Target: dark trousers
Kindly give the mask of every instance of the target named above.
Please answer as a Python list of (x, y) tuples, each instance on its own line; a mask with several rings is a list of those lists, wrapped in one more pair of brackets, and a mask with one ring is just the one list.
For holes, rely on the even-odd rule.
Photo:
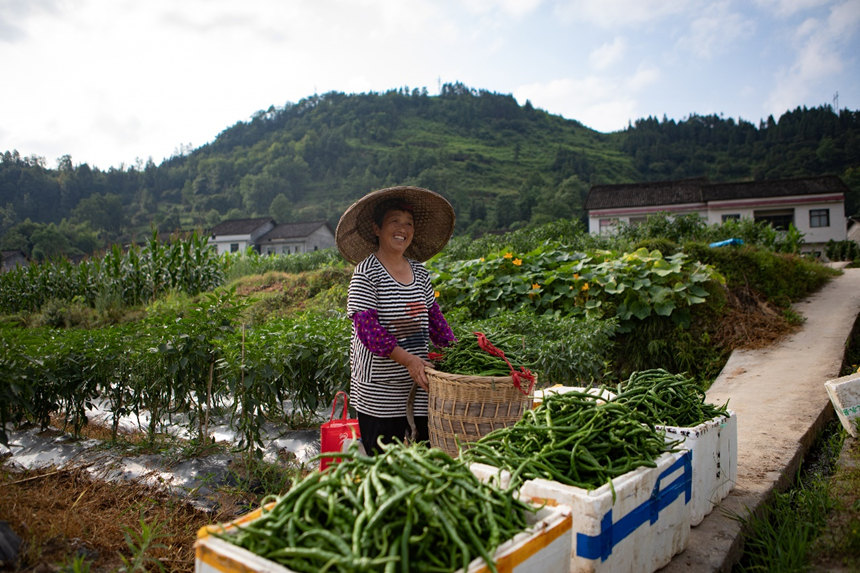
[[(378, 440), (388, 444), (395, 438), (405, 442), (412, 432), (406, 416), (390, 418), (381, 418), (357, 412), (362, 443), (368, 455), (374, 455), (381, 452), (378, 444)], [(429, 442), (428, 416), (414, 416), (417, 433), (417, 441)]]

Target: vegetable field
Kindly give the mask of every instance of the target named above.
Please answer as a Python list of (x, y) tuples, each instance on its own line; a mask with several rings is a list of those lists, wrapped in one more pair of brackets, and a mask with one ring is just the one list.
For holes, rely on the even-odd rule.
[[(181, 426), (193, 444), (209, 444), (211, 420), (227, 418), (239, 441), (232, 445), (250, 458), (262, 455), (265, 423), (317, 425), (337, 391), (348, 389), (348, 344), (351, 324), (344, 313), (347, 274), (336, 253), (317, 253), (310, 257), (261, 257), (252, 253), (215, 257), (198, 237), (163, 245), (154, 237), (145, 246), (109, 252), (101, 259), (75, 265), (64, 260), (0, 275), (0, 441), (8, 441), (7, 430), (27, 423), (47, 427), (59, 418), (74, 436), (85, 433), (94, 404), (107, 405), (115, 440), (120, 418), (135, 417), (145, 438), (154, 444), (161, 432)], [(702, 397), (714, 364), (731, 348), (718, 343), (718, 324), (731, 308), (731, 292), (740, 283), (757, 290), (776, 307), (816, 289), (831, 276), (816, 263), (754, 246), (717, 252), (697, 242), (673, 249), (560, 233), (554, 225), (464, 244), (453, 240), (451, 248), (428, 262), (440, 304), (460, 340), (478, 331), (504, 350), (513, 364), (536, 372), (541, 385), (606, 386), (620, 395), (610, 403), (575, 394), (550, 398), (512, 428), (491, 436), (467, 453), (473, 459), (507, 465), (517, 480), (537, 475), (593, 488), (636, 465), (650, 465), (665, 445), (648, 426), (655, 423), (683, 425), (719, 412), (721, 407), (703, 404)], [(322, 534), (310, 533), (321, 545), (315, 556), (333, 563), (332, 551), (345, 549)], [(407, 485), (401, 498), (413, 513), (391, 519), (415, 520), (421, 506)], [(348, 456), (342, 471), (379, 472)], [(488, 547), (461, 547), (454, 562), (488, 551)], [(354, 555), (361, 562), (382, 564), (388, 544), (373, 556)], [(268, 273), (289, 273), (298, 280), (266, 283)], [(369, 521), (383, 508), (358, 500)], [(308, 506), (307, 511), (327, 510), (322, 519), (339, 519), (330, 507)], [(680, 404), (681, 408), (652, 411), (654, 404)], [(480, 530), (455, 533), (465, 543)], [(317, 488), (313, 486), (296, 477), (296, 487)], [(658, 396), (659, 400), (641, 401), (643, 394)], [(482, 373), (489, 365), (471, 364)]]
[[(122, 251), (116, 247), (103, 257), (74, 265), (67, 261), (35, 265), (0, 275), (0, 306), (6, 317), (0, 330), (0, 423), (0, 441), (5, 441), (7, 425), (28, 421), (44, 426), (58, 413), (75, 436), (88, 421), (87, 413), (94, 403), (107, 403), (116, 424), (122, 416), (137, 416), (144, 431), (152, 437), (169, 425), (184, 424), (189, 435), (203, 443), (213, 413), (226, 413), (240, 439), (239, 447), (250, 453), (261, 449), (261, 428), (269, 419), (311, 419), (324, 409), (338, 390), (348, 390), (348, 341), (351, 324), (344, 314), (345, 274), (324, 271), (344, 264), (329, 252), (266, 258), (253, 253), (217, 257), (200, 236), (163, 244), (155, 235), (145, 245)], [(631, 353), (616, 341), (640, 336), (644, 327), (662, 320), (669, 326), (666, 345), (685, 343), (713, 353), (707, 329), (691, 329), (699, 306), (717, 317), (726, 280), (719, 269), (681, 252), (664, 257), (660, 250), (591, 248), (575, 229), (553, 241), (539, 228), (531, 233), (513, 233), (509, 243), (485, 244), (486, 252), (477, 258), (453, 244), (450, 255), (444, 252), (428, 262), (441, 306), (459, 337), (481, 330), (493, 341), (503, 341), (519, 364), (539, 374), (541, 386), (613, 384), (630, 373), (618, 368), (617, 356)], [(237, 295), (235, 286), (243, 277), (281, 269), (321, 273), (315, 290), (319, 302), (303, 311), (301, 305), (275, 312), (277, 299)], [(97, 327), (62, 327), (74, 306), (113, 319)], [(642, 364), (661, 342), (650, 335), (648, 349), (638, 353)], [(703, 387), (701, 372), (687, 371)], [(778, 257), (760, 249), (756, 257)], [(296, 305), (288, 291), (279, 297)]]

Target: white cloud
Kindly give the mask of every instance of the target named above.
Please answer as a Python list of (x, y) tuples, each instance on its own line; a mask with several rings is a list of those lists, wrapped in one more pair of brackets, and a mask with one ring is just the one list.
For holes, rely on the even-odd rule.
[(519, 18), (535, 11), (542, 4), (543, 0), (463, 0), (461, 4), (471, 11), (477, 13), (488, 13), (500, 11), (507, 15)]
[(856, 2), (846, 2), (834, 6), (826, 19), (807, 18), (798, 27), (795, 33), (795, 47), (796, 53), (792, 66), (778, 71), (775, 82), (776, 86), (767, 99), (768, 110), (778, 112), (796, 107), (801, 103), (826, 103), (839, 86), (833, 83), (836, 77), (846, 69), (846, 57), (853, 57), (843, 54), (842, 48), (855, 32), (860, 21), (860, 8)]
[(761, 8), (774, 13), (779, 17), (784, 18), (792, 16), (800, 12), (823, 6), (831, 2), (833, 0), (755, 0), (755, 4)]
[(556, 13), (563, 19), (569, 22), (591, 23), (609, 29), (615, 29), (619, 27), (633, 27), (643, 24), (661, 20), (668, 16), (685, 12), (699, 3), (698, 0), (678, 0), (674, 1), (658, 0), (604, 0), (600, 1), (586, 0), (576, 0), (570, 1), (560, 0), (555, 6)]
[(627, 50), (627, 44), (624, 38), (620, 37), (616, 37), (611, 43), (604, 43), (589, 54), (589, 61), (593, 68), (600, 70), (606, 69), (610, 67), (623, 59)]
[(655, 67), (642, 64), (639, 67), (631, 78), (627, 80), (626, 85), (632, 92), (637, 93), (641, 92), (644, 89), (656, 84), (660, 80), (661, 74), (660, 70)]
[(829, 31), (835, 41), (847, 41), (853, 34), (857, 33), (860, 26), (860, 3), (855, 0), (849, 0), (835, 6), (832, 9), (827, 23)]
[(521, 104), (528, 100), (536, 107), (570, 119), (574, 119), (595, 130), (606, 132), (618, 130), (634, 117), (636, 106), (635, 91), (636, 81), (629, 83), (613, 78), (594, 76), (590, 76), (580, 79), (566, 78), (520, 86), (514, 91), (514, 95)]
[(684, 53), (691, 53), (702, 59), (711, 59), (736, 43), (739, 39), (750, 36), (754, 31), (754, 23), (741, 13), (731, 11), (730, 3), (724, 1), (708, 5), (704, 12), (699, 16), (693, 19), (689, 26), (689, 33), (682, 36), (678, 42), (678, 49)]
[(152, 156), (157, 162), (183, 144), (203, 145), (227, 127), (261, 110), (329, 91), (359, 93), (403, 87), (435, 89), (439, 82), (462, 82), (470, 87), (515, 94), (516, 98), (606, 132), (622, 128), (629, 120), (664, 112), (677, 117), (708, 105), (734, 116), (758, 117), (772, 87), (778, 113), (809, 102), (828, 101), (837, 88), (844, 106), (855, 107), (858, 92), (856, 35), (860, 26), (860, 0), (790, 0), (757, 0), (757, 5), (735, 0), (387, 0), (117, 0), (0, 0), (0, 59), (6, 79), (0, 111), (0, 151), (12, 149), (53, 159), (65, 153), (102, 168)]

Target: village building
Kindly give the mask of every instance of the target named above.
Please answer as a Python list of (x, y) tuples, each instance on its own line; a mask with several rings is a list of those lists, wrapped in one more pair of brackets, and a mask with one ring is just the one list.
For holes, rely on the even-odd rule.
[(217, 254), (243, 252), (250, 247), (259, 253), (269, 255), (302, 253), (335, 247), (334, 233), (328, 223), (323, 221), (278, 224), (270, 216), (261, 218), (235, 219), (223, 221), (211, 229), (208, 242), (217, 249)]
[(777, 230), (787, 230), (791, 224), (804, 235), (804, 251), (820, 253), (828, 241), (841, 241), (847, 239), (847, 222), (844, 205), (847, 187), (837, 176), (816, 177), (727, 183), (712, 183), (703, 178), (669, 181), (592, 186), (584, 206), (588, 213), (589, 232), (596, 234), (611, 234), (619, 224), (635, 225), (644, 222), (650, 214), (665, 213), (672, 215), (697, 214), (709, 224), (720, 224), (733, 219), (750, 219), (768, 222)]

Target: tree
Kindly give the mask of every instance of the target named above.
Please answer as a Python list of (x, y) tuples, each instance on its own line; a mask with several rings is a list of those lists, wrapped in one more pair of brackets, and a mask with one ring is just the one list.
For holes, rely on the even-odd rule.
[(34, 232), (31, 238), (33, 245), (31, 257), (40, 262), (71, 254), (71, 246), (67, 237), (59, 231), (56, 225), (51, 223)]
[(125, 218), (121, 198), (114, 194), (107, 194), (101, 195), (97, 194), (81, 200), (72, 212), (72, 219), (81, 222), (88, 222), (93, 229), (106, 231), (113, 235), (117, 235), (125, 223)]
[(247, 212), (258, 215), (265, 213), (269, 206), (280, 191), (280, 186), (277, 180), (265, 174), (261, 174), (255, 175), (251, 174), (243, 177), (240, 183), (240, 189), (242, 196), (244, 208)]
[(279, 193), (273, 200), (269, 208), (269, 215), (271, 216), (280, 223), (290, 221), (293, 208), (292, 204), (283, 193)]

